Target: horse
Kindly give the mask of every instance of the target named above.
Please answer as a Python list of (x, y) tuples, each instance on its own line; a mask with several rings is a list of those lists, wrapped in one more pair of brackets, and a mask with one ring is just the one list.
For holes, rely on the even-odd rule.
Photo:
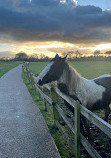
[(88, 109), (91, 110), (95, 110), (104, 109), (105, 111), (105, 116), (104, 120), (107, 121), (108, 121), (108, 117), (110, 113), (110, 109), (109, 105), (111, 102), (111, 75), (103, 75), (93, 79), (89, 80), (81, 76), (72, 66), (68, 64), (66, 60), (67, 56), (66, 56), (63, 58), (56, 54), (56, 55), (43, 70), (39, 75), (38, 78), (38, 84), (41, 86), (45, 84), (49, 83), (53, 81), (57, 81), (57, 85), (61, 92), (62, 92), (73, 98), (75, 100), (77, 100), (84, 106)]

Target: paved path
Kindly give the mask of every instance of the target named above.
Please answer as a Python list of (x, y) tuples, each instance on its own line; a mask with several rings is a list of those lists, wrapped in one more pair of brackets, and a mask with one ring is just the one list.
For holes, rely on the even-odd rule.
[(21, 77), (22, 70), (22, 66), (20, 65), (7, 73), (1, 78), (0, 79), (0, 158), (58, 158), (60, 157), (56, 147), (52, 138), (49, 132), (45, 122), (39, 110), (32, 99), (32, 98), (27, 89)]

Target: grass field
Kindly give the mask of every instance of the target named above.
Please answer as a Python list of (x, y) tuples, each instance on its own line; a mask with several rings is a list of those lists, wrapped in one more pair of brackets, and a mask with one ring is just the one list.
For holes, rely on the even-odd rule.
[[(38, 95), (32, 87), (27, 79), (27, 78), (24, 73), (23, 75), (24, 81), (26, 84), (34, 100), (37, 104), (37, 105), (41, 111), (45, 119), (48, 126), (50, 132), (53, 137), (58, 148), (61, 156), (61, 158), (71, 158), (73, 157), (66, 142), (60, 132), (56, 129), (55, 129), (53, 125), (54, 125), (53, 118), (49, 111), (47, 112), (43, 109), (45, 109), (44, 102), (40, 99)], [(111, 62), (104, 62), (101, 61), (97, 62), (69, 62), (82, 76), (88, 79), (96, 78), (97, 77), (104, 74), (111, 74)], [(29, 69), (34, 73), (37, 75), (38, 75), (47, 64), (46, 62), (37, 62), (35, 63), (30, 63), (29, 65)], [(96, 114), (101, 117), (103, 118), (104, 116), (104, 112), (103, 109), (100, 113), (100, 111), (96, 111)], [(87, 153), (85, 156), (84, 154), (80, 156), (83, 158), (88, 158), (88, 157)]]
[(18, 65), (20, 63), (16, 62), (0, 62), (0, 78), (2, 76), (11, 69)]
[[(91, 79), (99, 76), (105, 74), (111, 74), (111, 62), (96, 61), (94, 62), (69, 62), (69, 64), (73, 66), (82, 76), (88, 79)], [(38, 75), (47, 64), (46, 62), (38, 62), (34, 63), (30, 63), (29, 65), (29, 69), (37, 75)]]

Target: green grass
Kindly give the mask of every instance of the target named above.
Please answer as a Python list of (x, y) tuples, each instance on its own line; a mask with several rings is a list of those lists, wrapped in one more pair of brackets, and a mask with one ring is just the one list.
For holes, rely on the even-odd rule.
[[(69, 62), (69, 64), (73, 66), (82, 76), (88, 79), (92, 79), (101, 75), (106, 74), (111, 74), (111, 62), (97, 61), (93, 62), (89, 61), (87, 62)], [(29, 68), (32, 72), (36, 74), (36, 75), (40, 73), (47, 64), (47, 62), (34, 62), (36, 63), (31, 63), (29, 64)]]
[(20, 63), (16, 62), (0, 62), (0, 78), (2, 76), (11, 69), (18, 65)]
[(29, 65), (29, 69), (36, 75), (38, 75), (44, 68), (48, 63), (46, 62), (33, 62), (35, 63), (30, 63)]
[[(53, 137), (58, 148), (62, 158), (70, 158), (71, 156), (71, 154), (66, 142), (63, 137), (58, 130), (54, 128), (53, 123), (53, 118), (49, 111), (48, 113), (43, 109), (45, 109), (44, 102), (40, 99), (39, 98), (38, 94), (36, 94), (34, 90), (29, 83), (25, 75), (23, 75), (24, 81), (26, 84), (31, 94), (35, 101), (36, 101), (37, 105), (41, 111), (46, 121), (49, 128), (50, 132)], [(95, 61), (97, 62), (69, 62), (81, 75), (82, 76), (88, 79), (92, 79), (104, 74), (111, 74), (111, 62)], [(36, 74), (36, 75), (40, 73), (42, 70), (47, 64), (47, 62), (37, 62), (35, 63), (31, 63), (29, 64), (29, 68), (32, 72)], [(99, 111), (101, 110), (97, 111), (96, 110), (95, 114), (102, 118), (104, 117), (104, 112), (103, 110)]]
[(69, 64), (71, 64), (81, 75), (82, 76), (88, 79), (92, 79), (104, 74), (111, 74), (111, 62), (97, 61), (93, 62), (89, 61), (87, 62), (69, 62)]

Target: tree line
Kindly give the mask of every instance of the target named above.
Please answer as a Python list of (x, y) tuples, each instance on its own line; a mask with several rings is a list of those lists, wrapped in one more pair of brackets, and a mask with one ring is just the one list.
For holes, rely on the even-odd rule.
[[(88, 56), (82, 56), (80, 52), (78, 50), (75, 52), (72, 51), (66, 52), (65, 51), (63, 55), (67, 55), (67, 59), (70, 61), (111, 61), (111, 51), (106, 51), (104, 54), (105, 55), (107, 56), (103, 56), (103, 54), (102, 55), (100, 51), (101, 50), (95, 50), (93, 54), (93, 55), (86, 57)], [(0, 61), (23, 61), (21, 62), (26, 61), (31, 62), (44, 61), (46, 62), (51, 60), (52, 59), (47, 56), (41, 54), (41, 55), (34, 54), (30, 56), (29, 56), (24, 52), (20, 52), (18, 53), (17, 53), (13, 59), (7, 59), (1, 58)]]

